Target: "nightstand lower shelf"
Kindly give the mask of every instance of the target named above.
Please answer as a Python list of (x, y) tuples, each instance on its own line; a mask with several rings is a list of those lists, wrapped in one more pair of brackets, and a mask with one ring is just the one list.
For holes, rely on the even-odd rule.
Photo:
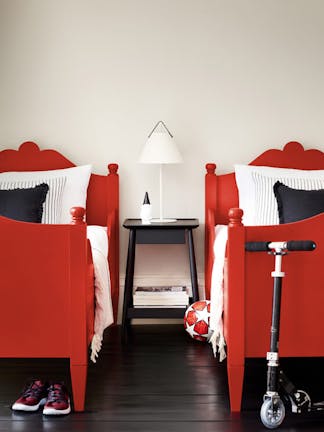
[(140, 318), (183, 318), (185, 313), (186, 309), (185, 307), (178, 308), (174, 307), (174, 308), (170, 307), (166, 308), (165, 307), (161, 308), (141, 307), (129, 307), (127, 311), (127, 319)]

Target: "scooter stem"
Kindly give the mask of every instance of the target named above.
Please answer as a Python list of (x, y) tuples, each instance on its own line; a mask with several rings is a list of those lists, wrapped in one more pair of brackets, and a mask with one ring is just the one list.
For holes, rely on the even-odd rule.
[(279, 249), (279, 248), (275, 250), (275, 269), (271, 274), (272, 277), (276, 277), (283, 278), (285, 275), (285, 273), (281, 271), (282, 263), (282, 258), (283, 254), (282, 249)]

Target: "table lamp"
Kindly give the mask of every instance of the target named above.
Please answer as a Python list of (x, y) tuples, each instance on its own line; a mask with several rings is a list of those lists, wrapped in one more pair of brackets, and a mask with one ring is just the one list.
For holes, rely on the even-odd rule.
[(173, 222), (177, 219), (167, 219), (163, 217), (163, 183), (162, 179), (163, 173), (163, 165), (166, 164), (182, 163), (183, 161), (182, 157), (173, 138), (173, 136), (168, 129), (163, 121), (159, 121), (154, 127), (149, 135), (140, 155), (139, 162), (140, 163), (159, 164), (160, 172), (160, 215), (159, 219), (152, 219), (151, 222), (164, 223)]

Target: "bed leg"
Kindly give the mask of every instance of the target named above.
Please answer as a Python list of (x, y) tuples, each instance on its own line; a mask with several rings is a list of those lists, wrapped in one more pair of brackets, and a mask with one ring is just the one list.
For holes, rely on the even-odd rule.
[(229, 388), (230, 406), (231, 412), (240, 412), (241, 410), (242, 393), (243, 389), (244, 369), (244, 365), (228, 365), (227, 369), (228, 375), (228, 384)]
[(80, 365), (70, 364), (70, 368), (72, 388), (73, 393), (74, 411), (84, 411), (85, 403), (86, 382), (87, 378), (87, 365)]

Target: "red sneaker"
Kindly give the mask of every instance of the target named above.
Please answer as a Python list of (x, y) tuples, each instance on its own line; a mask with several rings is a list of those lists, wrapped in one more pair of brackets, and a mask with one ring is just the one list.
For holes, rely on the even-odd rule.
[(24, 411), (28, 411), (30, 412), (38, 410), (40, 406), (45, 404), (47, 396), (47, 391), (48, 385), (37, 378), (26, 385), (20, 396), (12, 406), (12, 410)]
[(48, 394), (46, 402), (43, 410), (43, 414), (48, 415), (60, 415), (69, 414), (71, 411), (70, 400), (67, 389), (64, 384), (60, 383), (53, 383), (48, 389)]

